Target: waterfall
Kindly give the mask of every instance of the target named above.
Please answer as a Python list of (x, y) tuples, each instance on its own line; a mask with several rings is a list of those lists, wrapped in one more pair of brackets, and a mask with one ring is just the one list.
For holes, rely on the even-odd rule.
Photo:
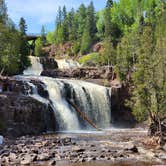
[[(31, 90), (28, 95), (36, 99), (41, 102), (51, 106), (54, 111), (56, 121), (58, 125), (60, 131), (68, 131), (88, 129), (92, 129), (88, 123), (88, 122), (84, 120), (71, 104), (68, 103), (68, 99), (95, 124), (99, 128), (109, 128), (111, 116), (111, 88), (107, 88), (99, 85), (79, 80), (63, 79), (59, 79), (48, 77), (39, 76), (43, 69), (42, 65), (40, 63), (40, 59), (37, 57), (30, 56), (32, 66), (28, 68), (28, 69), (24, 71), (24, 76), (19, 76), (19, 79), (21, 79), (27, 83)], [(46, 89), (49, 95), (49, 99), (43, 97), (39, 95), (38, 90), (31, 80), (35, 80), (44, 83)], [(59, 68), (67, 68), (78, 67), (79, 65), (78, 63), (70, 60), (57, 60)]]
[(56, 59), (56, 61), (58, 64), (58, 68), (60, 69), (64, 69), (77, 68), (82, 66), (77, 62), (70, 59)]
[[(51, 102), (52, 107), (54, 111), (56, 120), (58, 122), (59, 130), (62, 131), (67, 130), (69, 131), (85, 129), (91, 129), (88, 123), (82, 119), (76, 110), (68, 103), (66, 99), (69, 99), (96, 125), (101, 128), (109, 128), (111, 116), (111, 105), (110, 101), (111, 93), (111, 88), (108, 88), (94, 84), (83, 81), (77, 80), (61, 79), (57, 79), (48, 77), (30, 76), (24, 76), (23, 78), (27, 80), (28, 79), (38, 79), (45, 84), (47, 90), (49, 94), (49, 99)], [(43, 102), (46, 100), (40, 98), (42, 97), (38, 95), (36, 90), (33, 90), (34, 95), (30, 95), (33, 97)], [(31, 82), (29, 85), (35, 89), (34, 85)]]
[(38, 57), (33, 56), (29, 56), (31, 62), (31, 66), (29, 67), (25, 70), (24, 70), (23, 74), (26, 75), (40, 75), (43, 70), (43, 67), (41, 63), (40, 62), (40, 58)]

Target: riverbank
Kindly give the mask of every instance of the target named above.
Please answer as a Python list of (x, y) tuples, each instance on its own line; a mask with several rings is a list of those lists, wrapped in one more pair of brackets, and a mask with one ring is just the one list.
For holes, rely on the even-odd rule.
[(148, 166), (157, 165), (166, 165), (166, 151), (155, 144), (155, 142), (150, 142), (147, 136), (147, 130), (142, 128), (135, 128), (133, 129), (112, 129), (104, 131), (98, 132), (91, 132), (85, 131), (85, 133), (76, 132), (72, 134), (73, 133), (67, 133), (47, 134), (39, 136), (25, 136), (18, 138), (15, 140), (9, 139), (5, 139), (3, 144), (0, 149), (0, 153), (1, 165), (7, 166), (12, 165), (41, 165), (45, 166), (54, 165), (65, 165), (74, 166), (78, 165), (85, 166), (104, 165), (102, 166), (119, 165), (150, 165)]

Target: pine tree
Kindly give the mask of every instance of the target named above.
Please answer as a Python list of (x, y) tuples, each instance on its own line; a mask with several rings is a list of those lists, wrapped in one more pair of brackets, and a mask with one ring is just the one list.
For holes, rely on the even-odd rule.
[(21, 16), (19, 24), (20, 38), (20, 69), (21, 71), (28, 67), (30, 65), (30, 61), (28, 57), (29, 53), (30, 54), (27, 40), (26, 39), (26, 35), (27, 27), (25, 19), (22, 17)]
[(113, 6), (113, 0), (107, 0), (106, 7), (107, 8), (112, 8)]
[(8, 17), (7, 12), (7, 8), (4, 0), (0, 0), (0, 23), (5, 24), (7, 23)]
[(20, 19), (19, 25), (19, 29), (22, 36), (26, 35), (27, 27), (25, 20), (22, 16)]
[(56, 27), (59, 28), (57, 27), (61, 26), (62, 22), (62, 11), (60, 6), (58, 9), (58, 14), (56, 18)]
[(69, 35), (68, 22), (67, 17), (67, 13), (66, 8), (64, 5), (62, 12), (63, 21), (62, 26), (62, 34), (63, 42), (64, 42), (68, 41)]
[(76, 25), (75, 12), (73, 8), (72, 8), (70, 12), (68, 14), (68, 19), (67, 17), (68, 21), (68, 25), (69, 37), (69, 41), (75, 41), (76, 39), (77, 33), (76, 35), (77, 29)]
[[(87, 22), (85, 23), (89, 24), (90, 31), (90, 35), (92, 39), (92, 41), (95, 40), (95, 35), (97, 31), (96, 23), (95, 12), (94, 6), (92, 1), (91, 0), (90, 4), (87, 9), (87, 17), (86, 18)], [(90, 23), (87, 23), (88, 22)]]
[(66, 6), (63, 6), (62, 13), (62, 20), (64, 21), (66, 19), (67, 15)]
[(91, 45), (92, 45), (95, 40), (95, 35), (97, 31), (96, 24), (95, 12), (92, 0), (90, 3), (90, 4), (87, 9), (86, 19), (85, 26), (82, 38), (81, 47), (81, 53), (84, 54), (89, 52), (90, 50)]
[(85, 8), (84, 4), (81, 4), (77, 12), (77, 16), (76, 19), (77, 17), (78, 28), (77, 33), (78, 31), (78, 37), (81, 37), (83, 33), (85, 27), (86, 17), (86, 6)]
[(42, 26), (41, 31), (41, 39), (42, 45), (43, 47), (46, 43), (46, 35), (45, 28), (46, 27)]
[(114, 64), (115, 64), (115, 60), (113, 47), (112, 40), (111, 31), (112, 33), (111, 28), (111, 9), (113, 4), (110, 3), (112, 3), (111, 1), (107, 1), (107, 3), (105, 11), (105, 32), (104, 37), (105, 35), (104, 42), (104, 49), (102, 54), (103, 58), (102, 59), (104, 60), (103, 63)]
[(133, 81), (135, 89), (134, 88), (133, 95), (133, 109), (134, 113), (139, 120), (142, 118), (146, 118), (145, 113), (149, 112), (149, 115), (151, 115), (152, 99), (154, 91), (153, 86), (153, 73), (154, 75), (153, 66), (154, 45), (153, 36), (154, 31), (153, 33), (151, 26), (146, 26), (141, 37), (141, 46), (139, 52), (138, 58), (138, 62), (136, 65), (136, 70), (133, 74)]

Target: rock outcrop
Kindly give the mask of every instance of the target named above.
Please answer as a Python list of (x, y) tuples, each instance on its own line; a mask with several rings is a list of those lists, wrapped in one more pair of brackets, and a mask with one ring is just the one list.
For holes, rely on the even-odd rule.
[(134, 127), (136, 123), (136, 121), (132, 113), (132, 110), (128, 107), (125, 104), (127, 98), (128, 100), (130, 96), (129, 93), (129, 87), (127, 85), (123, 85), (120, 87), (116, 86), (112, 87), (111, 105), (111, 113), (112, 121), (111, 123), (116, 127)]
[[(44, 132), (51, 131), (55, 131), (55, 119), (53, 111), (50, 106), (40, 102), (31, 97), (27, 95), (27, 93), (31, 93), (31, 88), (23, 82), (21, 81), (5, 79), (0, 79), (0, 82), (2, 86), (2, 91), (0, 94), (0, 134), (4, 135), (5, 136), (12, 136), (16, 137), (24, 135), (29, 135), (40, 134)], [(44, 92), (44, 90), (40, 90), (43, 95), (47, 96)]]
[(58, 68), (58, 64), (57, 63), (54, 59), (55, 58), (45, 57), (40, 57), (40, 62), (43, 66), (43, 69), (46, 70), (50, 70), (57, 69)]
[(99, 68), (95, 67), (87, 68), (88, 67), (84, 68), (69, 69), (65, 69), (59, 70), (60, 69), (52, 70), (45, 70), (40, 74), (43, 76), (47, 76), (55, 78), (75, 78), (82, 79), (80, 78), (91, 79), (107, 79), (109, 80), (115, 78), (115, 73), (114, 75), (113, 71), (111, 67), (101, 67)]

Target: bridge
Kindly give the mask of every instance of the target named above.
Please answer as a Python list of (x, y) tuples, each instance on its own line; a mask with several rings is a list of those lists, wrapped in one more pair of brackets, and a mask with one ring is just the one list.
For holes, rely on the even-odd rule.
[(31, 33), (26, 35), (26, 39), (28, 42), (29, 47), (30, 51), (30, 54), (33, 55), (35, 54), (35, 43), (37, 39), (42, 35), (38, 34), (35, 34)]

